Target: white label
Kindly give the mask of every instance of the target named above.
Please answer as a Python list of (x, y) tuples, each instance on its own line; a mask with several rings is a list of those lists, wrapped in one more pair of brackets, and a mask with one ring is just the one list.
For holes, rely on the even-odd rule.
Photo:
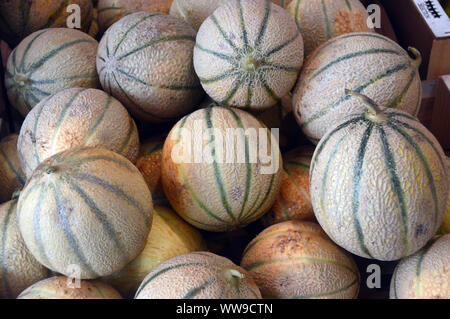
[(419, 10), (429, 26), (437, 38), (450, 37), (450, 19), (445, 12), (438, 0), (413, 0), (416, 6)]

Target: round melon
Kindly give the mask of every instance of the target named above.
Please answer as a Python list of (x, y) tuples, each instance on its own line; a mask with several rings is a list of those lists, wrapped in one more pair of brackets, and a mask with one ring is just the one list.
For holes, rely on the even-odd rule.
[(344, 34), (356, 32), (365, 32), (372, 31), (367, 24), (368, 14), (363, 4), (358, 0), (310, 0), (306, 1), (298, 0), (293, 0), (288, 4), (287, 9), (295, 21), (299, 30), (303, 36), (305, 49), (305, 56), (307, 56), (317, 48), (321, 44), (334, 37)]
[(129, 14), (140, 11), (148, 11), (159, 12), (168, 14), (173, 0), (99, 0), (98, 7), (99, 17), (99, 26), (102, 33), (106, 31), (110, 26), (123, 17)]
[(400, 261), (394, 272), (390, 287), (390, 299), (450, 299), (450, 279), (449, 275), (450, 263), (450, 256), (449, 252), (450, 242), (450, 234), (435, 238), (430, 241), (425, 247), (415, 254)]
[(169, 134), (163, 147), (162, 180), (165, 193), (171, 205), (180, 216), (196, 227), (210, 231), (226, 231), (244, 226), (256, 220), (269, 210), (279, 192), (282, 175), (282, 161), (278, 143), (269, 130), (250, 114), (242, 110), (222, 107), (213, 107), (198, 110), (186, 116), (175, 125)]
[(9, 100), (13, 106), (24, 116), (37, 104), (45, 98), (63, 89), (74, 87), (98, 88), (98, 78), (95, 61), (98, 45), (97, 41), (90, 36), (78, 30), (65, 28), (51, 28), (38, 31), (28, 36), (13, 50), (8, 59), (6, 71), (5, 83)]
[(19, 295), (18, 299), (122, 299), (119, 293), (113, 288), (106, 284), (96, 280), (89, 281), (81, 280), (79, 282), (63, 276), (57, 276), (40, 281), (26, 289)]
[(111, 150), (124, 156), (135, 164), (139, 151), (139, 139), (136, 125), (124, 106), (117, 100), (101, 90), (94, 89), (70, 88), (59, 92), (40, 102), (27, 116), (21, 128), (17, 146), (21, 165), (27, 177), (31, 175), (34, 169), (44, 160), (60, 152), (77, 147), (98, 147)]
[(39, 281), (48, 277), (49, 273), (31, 254), (26, 247), (19, 230), (17, 218), (17, 200), (13, 200), (0, 205), (0, 299), (14, 299), (25, 289), (31, 285)]
[[(441, 227), (441, 232), (444, 234), (450, 234), (450, 193), (448, 198), (446, 208), (446, 212), (444, 218), (443, 223)], [(447, 156), (446, 161), (448, 169), (449, 177), (449, 185), (450, 183), (450, 158), (448, 157)]]
[(267, 226), (281, 222), (291, 220), (314, 220), (314, 214), (311, 202), (309, 186), (309, 174), (310, 164), (314, 149), (307, 147), (300, 147), (287, 153), (283, 157), (283, 177), (280, 192), (270, 212), (265, 215), (262, 219), (263, 223)]
[(159, 136), (155, 136), (143, 142), (140, 149), (140, 153), (136, 165), (143, 176), (151, 192), (154, 204), (164, 205), (168, 202), (163, 190), (161, 177), (162, 157), (162, 150), (164, 143), (165, 137)]
[(248, 271), (259, 287), (264, 298), (314, 299), (318, 298), (329, 299), (348, 299), (357, 297), (359, 289), (360, 277), (357, 267), (350, 255), (331, 241), (317, 224), (303, 221), (288, 221), (271, 226), (266, 229), (250, 242), (243, 254), (241, 266)]
[(167, 260), (176, 256), (197, 251), (204, 251), (206, 247), (201, 235), (197, 230), (182, 220), (169, 208), (155, 205), (152, 227), (145, 247), (139, 256), (120, 271), (106, 278), (106, 281), (119, 290), (123, 296), (133, 296), (146, 276), (158, 265)]
[(253, 280), (246, 271), (232, 262), (228, 259), (208, 252), (196, 252), (175, 257), (161, 264), (148, 274), (137, 291), (135, 299), (261, 299), (261, 295), (259, 290)]
[(93, 11), (93, 16), (91, 24), (87, 33), (92, 37), (96, 39), (99, 33), (98, 14), (98, 10), (95, 8)]
[[(184, 20), (193, 26), (195, 30), (198, 30), (203, 22), (220, 6), (229, 0), (174, 0), (170, 8), (170, 14)], [(285, 8), (286, 8), (288, 3), (293, 0), (272, 0), (272, 2)]]
[(402, 110), (416, 116), (420, 107), (422, 88), (418, 68), (421, 62), (420, 54), (417, 50), (410, 48), (411, 52), (415, 55), (414, 59), (409, 56), (407, 52), (396, 43), (386, 37), (372, 33), (351, 33), (333, 39), (322, 45), (312, 54), (307, 59), (294, 92), (293, 101), (293, 110), (297, 120), (306, 136), (316, 145), (330, 127), (350, 113), (363, 111), (357, 98), (344, 93), (346, 88), (368, 96), (382, 106)]
[(0, 37), (9, 43), (11, 47), (15, 47), (19, 42), (27, 36), (36, 31), (47, 28), (53, 28), (66, 27), (68, 22), (75, 22), (69, 16), (73, 15), (75, 11), (68, 6), (73, 5), (77, 5), (80, 9), (80, 24), (82, 31), (87, 31), (91, 23), (93, 7), (91, 0), (29, 0), (27, 1), (19, 0), (0, 1)]
[(316, 149), (311, 163), (310, 176), (310, 184), (311, 198), (316, 218), (329, 236), (341, 247), (359, 256), (381, 260), (396, 260), (414, 253), (423, 247), (436, 233), (442, 222), (449, 193), (448, 171), (443, 150), (433, 135), (414, 117), (404, 112), (389, 108), (380, 109), (373, 100), (354, 92), (346, 92), (358, 98), (362, 107), (368, 107), (368, 111), (353, 114), (332, 127), (322, 139)]
[(159, 13), (142, 11), (125, 16), (108, 29), (100, 42), (97, 59), (97, 67), (101, 83), (104, 89), (117, 98), (139, 119), (152, 122), (162, 122), (171, 120), (187, 113), (203, 99), (203, 92), (193, 68), (192, 55), (195, 42), (195, 31), (186, 22), (171, 16)]
[(122, 156), (104, 149), (84, 148), (62, 152), (42, 162), (33, 173), (20, 195), (17, 209), (20, 231), (27, 246), (35, 258), (49, 269), (67, 276), (71, 274), (71, 265), (78, 265), (80, 279), (91, 279), (109, 275), (121, 269), (138, 256), (144, 247), (151, 226), (153, 209), (151, 195), (142, 176), (134, 165)]
[(217, 9), (211, 16), (206, 19), (198, 31), (194, 53), (194, 66), (201, 83), (207, 94), (219, 104), (259, 110), (265, 109), (274, 105), (292, 89), (296, 81), (303, 62), (303, 40), (294, 22), (286, 10), (266, 0), (231, 0)]
[(10, 200), (15, 192), (20, 190), (25, 183), (26, 178), (20, 166), (20, 163), (17, 148), (18, 134), (12, 134), (0, 140), (0, 203)]

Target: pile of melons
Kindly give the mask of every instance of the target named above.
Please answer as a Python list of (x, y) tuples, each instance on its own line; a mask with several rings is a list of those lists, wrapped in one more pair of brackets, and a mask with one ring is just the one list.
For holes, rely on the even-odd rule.
[[(4, 70), (4, 83), (11, 112), (17, 120), (23, 117), (20, 130), (0, 141), (0, 298), (139, 298), (358, 298), (362, 278), (352, 255), (382, 261), (400, 261), (391, 279), (390, 298), (450, 298), (450, 253), (449, 162), (437, 140), (416, 118), (421, 103), (420, 54), (414, 47), (407, 52), (396, 43), (366, 27), (367, 12), (359, 0), (114, 0), (30, 1), (12, 0), (0, 3), (0, 37), (13, 48)], [(79, 30), (66, 27), (69, 3), (80, 6), (81, 22)], [(225, 144), (214, 132), (233, 130), (236, 144)], [(200, 147), (201, 159), (188, 160), (187, 147)], [(221, 161), (224, 148), (244, 160)], [(202, 132), (200, 141), (185, 132)], [(280, 141), (270, 128), (280, 128)], [(248, 132), (259, 132), (256, 142)], [(241, 228), (247, 236), (237, 235)]]

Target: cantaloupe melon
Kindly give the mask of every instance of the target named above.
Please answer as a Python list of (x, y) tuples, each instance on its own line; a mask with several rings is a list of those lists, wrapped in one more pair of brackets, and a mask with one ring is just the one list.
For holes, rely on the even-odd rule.
[(421, 62), (420, 53), (411, 47), (411, 51), (415, 56), (414, 60), (396, 43), (386, 37), (372, 33), (351, 33), (333, 39), (322, 45), (312, 54), (307, 59), (294, 92), (293, 101), (293, 110), (299, 124), (310, 140), (317, 144), (329, 127), (346, 116), (356, 111), (363, 111), (359, 102), (355, 97), (345, 94), (344, 89), (353, 90), (368, 96), (383, 106), (402, 110), (415, 116), (419, 112), (422, 90), (418, 69)]
[(25, 176), (21, 168), (17, 148), (18, 134), (12, 134), (0, 140), (0, 204), (11, 199), (13, 194), (21, 189), (25, 183)]
[(258, 288), (252, 279), (246, 271), (232, 262), (228, 259), (208, 252), (196, 252), (178, 256), (164, 262), (154, 269), (144, 280), (138, 290), (136, 295), (136, 299), (260, 299), (261, 295)]
[(266, 229), (250, 242), (243, 254), (241, 266), (248, 271), (260, 288), (263, 298), (269, 298), (310, 299), (315, 298), (348, 299), (357, 297), (359, 289), (360, 278), (358, 270), (350, 255), (331, 241), (322, 230), (318, 224), (301, 221), (288, 221), (271, 226)]
[[(77, 5), (80, 9), (80, 21), (82, 30), (87, 31), (91, 22), (93, 6), (91, 0), (29, 0), (27, 1), (19, 0), (0, 1), (0, 37), (9, 43), (13, 49), (19, 42), (27, 36), (36, 31), (47, 28), (53, 28), (66, 27), (67, 23), (68, 17), (74, 13), (73, 9), (68, 11), (69, 5)], [(71, 18), (69, 22), (73, 22)]]
[(186, 116), (175, 125), (167, 137), (163, 150), (162, 179), (164, 191), (171, 205), (180, 216), (198, 228), (211, 231), (225, 231), (245, 226), (263, 215), (272, 205), (280, 189), (282, 173), (282, 161), (277, 140), (271, 136), (271, 132), (249, 113), (238, 109), (219, 107), (212, 107), (198, 110)]
[(186, 22), (171, 16), (155, 12), (141, 11), (124, 17), (109, 28), (100, 42), (97, 60), (97, 68), (103, 89), (117, 98), (138, 118), (145, 121), (162, 122), (171, 120), (187, 113), (203, 99), (203, 92), (193, 68), (192, 57), (195, 40), (195, 31)]
[(100, 0), (98, 4), (99, 19), (99, 23), (100, 29), (102, 33), (106, 31), (109, 27), (121, 18), (126, 15), (136, 12), (141, 11), (148, 11), (159, 12), (168, 14), (173, 0)]
[(0, 205), (0, 299), (15, 298), (25, 289), (31, 285), (49, 276), (49, 271), (38, 262), (31, 254), (26, 247), (19, 230), (16, 211), (17, 205), (17, 199)]
[(93, 89), (71, 88), (59, 92), (40, 102), (27, 116), (21, 128), (18, 143), (18, 149), (21, 166), (28, 178), (33, 171), (43, 160), (60, 152), (77, 147), (99, 147), (114, 151), (128, 158), (131, 162), (135, 163), (139, 152), (139, 139), (136, 125), (123, 105), (117, 100), (101, 90)]
[[(227, 2), (229, 0), (174, 0), (170, 9), (170, 14), (184, 20), (193, 26), (195, 30), (198, 30), (203, 22), (221, 5)], [(272, 2), (285, 8), (291, 0), (272, 0)]]
[(395, 260), (413, 254), (425, 245), (435, 234), (442, 222), (449, 193), (448, 171), (443, 150), (434, 136), (414, 117), (404, 112), (390, 108), (381, 109), (374, 101), (355, 92), (346, 92), (358, 97), (362, 107), (367, 107), (369, 111), (357, 113), (332, 126), (316, 148), (311, 164), (310, 175), (310, 186), (311, 198), (315, 215), (324, 230), (338, 245), (359, 256), (381, 260)]
[(450, 244), (450, 234), (432, 239), (425, 247), (415, 254), (400, 261), (395, 270), (391, 281), (390, 294), (390, 299), (450, 299), (450, 279), (449, 275), (450, 263), (450, 256), (449, 252)]
[(164, 143), (165, 137), (159, 136), (153, 136), (152, 138), (148, 139), (142, 143), (139, 156), (136, 163), (136, 167), (139, 169), (145, 180), (151, 192), (154, 204), (161, 205), (167, 204), (167, 199), (163, 190), (161, 177), (162, 157), (162, 150)]
[(83, 280), (79, 280), (79, 287), (76, 286), (77, 282), (61, 275), (43, 280), (31, 286), (22, 292), (18, 298), (19, 299), (123, 299), (115, 289), (100, 281), (96, 280), (89, 281)]
[(367, 22), (368, 14), (363, 4), (358, 0), (292, 0), (286, 8), (294, 19), (300, 32), (301, 32), (304, 39), (305, 49), (305, 56), (307, 56), (312, 52), (321, 44), (332, 38), (343, 34), (355, 32), (366, 32), (374, 30), (369, 28)]
[(310, 164), (314, 149), (309, 147), (299, 147), (287, 153), (283, 157), (283, 177), (280, 192), (271, 210), (262, 218), (263, 224), (268, 225), (290, 220), (314, 220), (314, 214), (311, 202), (309, 186), (309, 174)]
[(163, 262), (173, 257), (184, 254), (197, 251), (204, 251), (206, 247), (201, 235), (195, 228), (186, 223), (173, 212), (170, 208), (159, 206), (155, 206), (152, 227), (145, 248), (137, 258), (130, 263), (123, 269), (104, 279), (121, 292), (123, 296), (133, 296), (146, 276), (157, 266)]
[(206, 19), (198, 31), (194, 53), (194, 67), (202, 85), (208, 95), (219, 104), (259, 110), (268, 108), (274, 105), (291, 90), (296, 81), (303, 62), (303, 40), (294, 22), (286, 10), (266, 0), (231, 0), (217, 9), (211, 16)]
[(24, 116), (38, 103), (45, 98), (63, 89), (74, 87), (80, 87), (95, 88), (99, 86), (95, 59), (98, 46), (97, 41), (85, 33), (78, 30), (65, 28), (51, 28), (37, 31), (25, 38), (13, 51), (9, 57), (7, 63), (5, 83), (9, 100), (13, 106)]
[(143, 178), (135, 166), (124, 157), (109, 150), (90, 148), (83, 148), (62, 152), (42, 162), (33, 173), (20, 195), (17, 209), (20, 230), (27, 247), (37, 260), (51, 270), (69, 276), (72, 271), (70, 265), (79, 266), (79, 279), (91, 279), (109, 275), (121, 269), (138, 256), (144, 247), (151, 225), (153, 209), (151, 195)]

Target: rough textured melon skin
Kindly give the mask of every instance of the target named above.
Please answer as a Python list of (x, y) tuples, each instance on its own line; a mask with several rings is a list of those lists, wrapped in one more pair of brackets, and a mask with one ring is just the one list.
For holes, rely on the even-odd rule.
[(450, 299), (450, 280), (449, 276), (450, 262), (450, 256), (449, 252), (450, 242), (450, 233), (432, 240), (421, 250), (415, 254), (400, 261), (395, 270), (391, 281), (390, 294), (390, 299)]
[(48, 268), (62, 274), (70, 276), (72, 272), (70, 265), (80, 265), (80, 279), (91, 279), (109, 275), (119, 270), (138, 256), (144, 247), (151, 226), (153, 207), (150, 193), (144, 180), (136, 167), (124, 157), (104, 149), (84, 148), (62, 152), (42, 162), (33, 173), (19, 197), (18, 210), (19, 227), (25, 243), (35, 258)]
[(19, 230), (16, 211), (17, 205), (17, 200), (13, 200), (0, 205), (0, 288), (0, 299), (11, 299), (15, 298), (25, 289), (36, 282), (46, 278), (49, 274), (47, 269), (40, 264), (31, 254), (26, 247)]
[[(271, 132), (250, 114), (238, 109), (219, 107), (213, 107), (199, 110), (185, 117), (176, 124), (167, 137), (163, 150), (162, 179), (164, 191), (171, 205), (180, 216), (193, 225), (204, 230), (215, 231), (225, 231), (245, 226), (261, 217), (272, 205), (279, 191), (282, 177), (282, 160), (278, 145), (275, 139), (271, 143)], [(210, 134), (213, 127), (223, 135), (225, 141), (227, 134), (227, 130), (242, 129), (234, 135), (234, 149), (231, 143), (227, 143), (228, 151), (212, 142), (204, 144), (201, 151), (196, 146), (197, 132), (201, 131), (208, 142), (213, 135), (215, 140), (217, 134)], [(260, 139), (254, 143), (243, 133), (250, 128), (256, 130), (255, 134), (268, 134), (265, 142)], [(267, 164), (258, 163), (258, 158), (250, 158), (250, 153), (255, 151), (258, 156), (262, 153), (267, 154), (268, 160)], [(193, 137), (189, 139), (186, 133), (190, 133)], [(191, 157), (186, 156), (191, 148)], [(195, 152), (201, 156), (194, 158)], [(246, 148), (249, 156), (245, 157)], [(217, 160), (212, 163), (212, 157)], [(223, 150), (221, 157), (219, 150)]]
[(103, 89), (117, 98), (139, 119), (152, 122), (162, 122), (171, 120), (187, 113), (203, 99), (203, 92), (193, 68), (192, 57), (192, 52), (195, 42), (195, 30), (185, 22), (172, 16), (154, 12), (146, 12), (142, 11), (128, 15), (117, 22), (107, 31), (100, 42), (97, 59), (97, 68)]
[(140, 11), (148, 11), (159, 12), (168, 14), (172, 4), (172, 0), (100, 0), (98, 4), (99, 16), (99, 26), (102, 33), (106, 31), (109, 27), (124, 16), (128, 15), (128, 14)]
[[(227, 2), (229, 0), (174, 0), (170, 8), (170, 14), (184, 20), (193, 26), (195, 30), (198, 30), (203, 22), (221, 5)], [(272, 2), (285, 8), (291, 0), (272, 0)]]
[(298, 28), (303, 35), (305, 47), (305, 56), (307, 56), (317, 48), (317, 47), (331, 38), (344, 34), (354, 32), (367, 32), (373, 30), (368, 28), (367, 23), (368, 14), (363, 4), (358, 0), (310, 0), (306, 1), (298, 0), (294, 0), (287, 5), (287, 9), (296, 22)]
[(332, 39), (318, 48), (306, 61), (293, 95), (293, 110), (297, 120), (303, 131), (316, 145), (323, 136), (329, 127), (347, 115), (363, 110), (357, 98), (345, 94), (344, 89), (355, 90), (371, 98), (381, 106), (395, 108), (416, 116), (420, 107), (422, 88), (418, 68), (420, 64), (420, 54), (413, 60), (398, 44), (383, 36), (372, 33), (351, 33)]
[(12, 134), (0, 140), (0, 204), (11, 199), (14, 192), (20, 190), (23, 186), (25, 182), (25, 176), (20, 166), (20, 163), (18, 155), (17, 146), (18, 134)]
[(77, 87), (95, 88), (99, 86), (95, 62), (98, 45), (97, 41), (90, 36), (78, 30), (65, 28), (51, 28), (38, 31), (28, 36), (13, 50), (8, 59), (6, 71), (5, 83), (9, 100), (13, 106), (24, 116), (38, 103), (45, 98), (63, 89)]
[(291, 90), (297, 80), (298, 74), (303, 63), (303, 40), (294, 23), (287, 11), (269, 1), (261, 0), (231, 0), (217, 9), (211, 16), (206, 19), (198, 31), (194, 53), (194, 66), (201, 83), (207, 94), (219, 104), (259, 110), (266, 109), (274, 105)]
[(98, 147), (111, 150), (124, 156), (135, 164), (139, 151), (139, 139), (136, 125), (125, 108), (119, 101), (100, 90), (92, 89), (74, 88), (63, 90), (40, 102), (27, 116), (21, 128), (18, 143), (18, 149), (21, 166), (28, 178), (40, 162), (60, 152), (77, 147)]
[(229, 259), (207, 252), (196, 252), (178, 256), (164, 262), (157, 267), (145, 278), (136, 295), (135, 299), (260, 299), (261, 295), (257, 286), (246, 271), (233, 263)]
[(310, 187), (312, 204), (317, 219), (329, 236), (341, 247), (359, 256), (381, 260), (396, 260), (414, 253), (425, 245), (435, 234), (442, 222), (449, 193), (448, 173), (442, 148), (432, 134), (415, 118), (402, 111), (385, 108), (378, 117), (379, 123), (370, 120), (370, 113), (356, 113), (332, 127), (317, 146), (311, 165), (310, 174)]
[(31, 286), (20, 294), (19, 299), (122, 299), (119, 293), (113, 288), (106, 284), (96, 280), (89, 281), (81, 280), (79, 288), (72, 288), (75, 283), (68, 278), (63, 276), (57, 276), (59, 277), (54, 277), (43, 280)]
[(289, 220), (315, 220), (311, 202), (309, 186), (309, 174), (310, 164), (314, 149), (307, 147), (300, 147), (287, 153), (283, 157), (283, 167), (284, 165), (283, 177), (280, 192), (270, 212), (262, 218), (263, 224), (269, 226), (281, 222)]
[(331, 241), (317, 224), (308, 222), (296, 221), (288, 221), (271, 226), (266, 229), (250, 242), (243, 254), (241, 266), (248, 271), (260, 288), (263, 298), (317, 298), (348, 299), (357, 297), (359, 289), (360, 278), (358, 270), (351, 256)]
[(140, 153), (136, 163), (136, 166), (143, 176), (152, 194), (152, 197), (154, 204), (161, 205), (167, 204), (167, 199), (163, 190), (161, 177), (162, 159), (162, 150), (166, 136), (155, 136), (143, 142), (140, 149)]
[(133, 297), (144, 279), (156, 266), (169, 259), (179, 255), (197, 251), (204, 251), (206, 247), (201, 235), (197, 230), (185, 222), (180, 218), (169, 208), (155, 205), (152, 227), (145, 247), (139, 256), (120, 271), (106, 278), (106, 281), (119, 290), (123, 296)]
[(9, 0), (0, 2), (0, 37), (9, 43), (13, 49), (19, 42), (27, 36), (36, 31), (47, 28), (67, 27), (67, 19), (73, 12), (67, 12), (67, 7), (72, 4), (79, 6), (81, 10), (80, 15), (81, 28), (84, 32), (90, 26), (93, 12), (93, 6), (91, 0), (30, 0), (26, 1), (20, 0)]

